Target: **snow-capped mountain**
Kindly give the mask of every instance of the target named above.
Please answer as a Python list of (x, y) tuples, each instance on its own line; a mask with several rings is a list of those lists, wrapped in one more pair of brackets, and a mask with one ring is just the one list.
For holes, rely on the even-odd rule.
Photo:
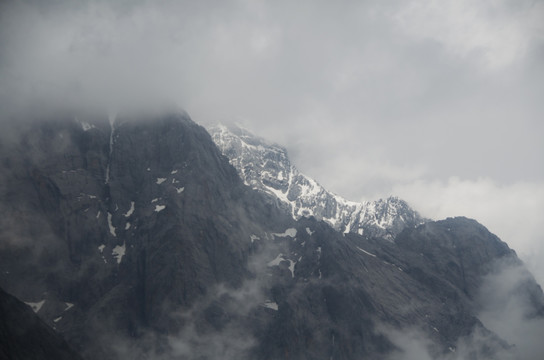
[[(530, 358), (508, 354), (515, 349), (477, 319), (483, 305), (477, 302), (482, 289), (489, 292), (486, 277), (498, 274), (497, 265), (519, 275), (523, 282), (515, 283), (515, 291), (498, 286), (504, 304), (525, 304), (524, 320), (541, 320), (544, 315), (544, 293), (511, 249), (479, 223), (463, 217), (429, 222), (400, 232), (394, 242), (358, 235), (356, 230), (381, 231), (389, 236), (418, 215), (397, 199), (362, 204), (350, 203), (329, 193), (291, 166), (284, 150), (246, 135), (234, 143), (240, 152), (254, 153), (254, 162), (245, 162), (244, 172), (261, 174), (253, 180), (265, 187), (261, 192), (244, 185), (236, 170), (220, 152), (207, 132), (184, 114), (168, 113), (152, 116), (85, 114), (76, 118), (69, 114), (10, 125), (11, 140), (0, 145), (0, 204), (3, 216), (0, 228), (0, 288), (22, 301), (16, 302), (0, 290), (0, 319), (0, 359), (33, 359), (28, 352), (38, 354), (33, 358), (78, 359), (67, 345), (86, 359), (216, 359), (257, 360), (280, 359), (313, 360), (392, 359), (399, 351), (392, 328), (410, 333), (414, 327), (423, 335), (430, 359), (479, 359)], [(312, 214), (335, 220), (350, 233), (341, 234), (326, 223), (303, 215)], [(290, 209), (289, 214), (273, 202)], [(284, 197), (268, 196), (276, 191)]]
[(296, 167), (290, 163), (286, 149), (275, 144), (271, 144), (242, 128), (235, 126), (217, 125), (208, 129), (215, 143), (236, 169), (246, 185), (269, 195), (276, 200), (279, 206), (288, 210), (296, 220), (304, 216), (313, 216), (319, 220), (323, 220), (339, 231), (346, 233), (355, 233), (384, 238), (391, 240), (406, 227), (412, 227), (424, 222), (423, 218), (404, 201), (396, 197), (359, 203), (347, 200), (324, 189), (319, 183), (298, 171)]

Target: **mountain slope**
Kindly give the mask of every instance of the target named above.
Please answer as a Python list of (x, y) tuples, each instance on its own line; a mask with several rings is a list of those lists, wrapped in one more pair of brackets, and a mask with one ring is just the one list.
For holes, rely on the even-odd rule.
[[(43, 302), (38, 314), (64, 334), (71, 343), (92, 357), (112, 358), (112, 352), (104, 350), (116, 345), (118, 338), (142, 336), (149, 330), (163, 334), (180, 328), (180, 320), (170, 315), (173, 309), (188, 309), (212, 287), (220, 283), (230, 287), (239, 286), (249, 275), (247, 264), (251, 243), (250, 234), (261, 234), (260, 223), (271, 229), (285, 217), (274, 206), (268, 206), (242, 184), (235, 171), (223, 158), (204, 129), (195, 124), (186, 115), (165, 115), (147, 119), (90, 115), (85, 118), (61, 117), (21, 125), (15, 141), (6, 142), (2, 152), (2, 211), (9, 216), (2, 218), (0, 263), (2, 268), (0, 280), (4, 287), (25, 301), (34, 303)], [(74, 305), (67, 310), (67, 302)]]
[(4, 360), (39, 360), (43, 359), (74, 360), (82, 359), (76, 352), (72, 350), (64, 340), (36, 316), (29, 307), (7, 293), (0, 289), (0, 359)]
[[(150, 116), (109, 116), (95, 114), (77, 117), (60, 115), (37, 122), (21, 123), (0, 144), (0, 201), (3, 215), (0, 230), (0, 285), (32, 306), (45, 323), (55, 327), (85, 358), (118, 359), (349, 359), (360, 358), (389, 359), (400, 347), (393, 329), (416, 329), (429, 341), (426, 350), (435, 357), (464, 353), (466, 348), (478, 358), (495, 358), (513, 349), (482, 324), (478, 317), (480, 307), (478, 293), (486, 276), (495, 272), (495, 263), (521, 266), (514, 252), (477, 222), (459, 218), (427, 223), (398, 233), (395, 243), (353, 233), (342, 234), (323, 221), (301, 216), (297, 221), (263, 193), (246, 186), (203, 128), (192, 122), (186, 114), (161, 114)], [(531, 299), (530, 316), (541, 316), (544, 297), (540, 288), (530, 276), (518, 292)]]
[(238, 173), (247, 185), (270, 196), (282, 207), (289, 211), (295, 219), (305, 216), (313, 216), (326, 222), (339, 231), (347, 233), (353, 232), (358, 234), (385, 238), (391, 240), (406, 227), (413, 227), (423, 222), (423, 218), (404, 201), (395, 197), (360, 203), (347, 200), (326, 190), (314, 180), (302, 174), (291, 164), (285, 149), (277, 145), (271, 144), (241, 128), (235, 126), (229, 127), (218, 125), (208, 129), (214, 141), (225, 156), (229, 158), (231, 164), (237, 169)]

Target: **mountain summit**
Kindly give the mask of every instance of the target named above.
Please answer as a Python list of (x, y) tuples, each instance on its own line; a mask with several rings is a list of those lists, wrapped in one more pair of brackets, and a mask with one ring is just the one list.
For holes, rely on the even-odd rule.
[(267, 195), (281, 207), (289, 211), (294, 219), (311, 216), (324, 221), (340, 232), (379, 237), (392, 240), (406, 227), (414, 227), (424, 222), (423, 218), (404, 201), (396, 197), (391, 197), (374, 201), (356, 202), (347, 200), (325, 189), (313, 179), (301, 173), (290, 161), (286, 149), (278, 145), (269, 143), (263, 139), (238, 126), (226, 126), (222, 124), (207, 128), (217, 146), (235, 168), (245, 184)]

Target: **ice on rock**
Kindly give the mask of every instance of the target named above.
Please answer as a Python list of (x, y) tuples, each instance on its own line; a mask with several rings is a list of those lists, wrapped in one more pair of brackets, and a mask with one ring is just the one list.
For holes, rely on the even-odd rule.
[(112, 256), (116, 259), (118, 264), (120, 264), (121, 261), (124, 255), (125, 255), (126, 249), (125, 243), (121, 246), (118, 245), (113, 248), (112, 252)]
[(297, 231), (295, 228), (288, 228), (290, 229), (286, 229), (283, 233), (274, 233), (273, 235), (277, 237), (292, 237), (292, 238), (296, 237)]
[(283, 255), (281, 252), (276, 258), (268, 262), (267, 265), (269, 267), (276, 266), (278, 265), (284, 260)]
[(268, 300), (266, 300), (261, 306), (277, 311), (278, 309), (278, 304), (275, 302)]
[(289, 261), (289, 267), (288, 267), (291, 273), (293, 279), (295, 276), (295, 269), (296, 261), (293, 261), (289, 259), (286, 261)]
[(375, 257), (376, 257), (376, 255), (369, 252), (359, 247), (356, 247), (357, 249), (370, 256)]
[(45, 298), (44, 300), (37, 302), (24, 302), (31, 307), (34, 312), (34, 313), (38, 313), (44, 304), (45, 302)]
[(112, 214), (108, 212), (107, 218), (110, 234), (115, 237), (116, 237), (116, 230), (114, 226), (112, 224)]
[(84, 131), (86, 132), (92, 129), (93, 128), (95, 128), (95, 126), (85, 121), (80, 121), (81, 126)]
[(280, 253), (276, 258), (268, 262), (267, 265), (269, 267), (278, 266), (282, 261), (286, 261), (290, 263), (289, 264), (288, 268), (290, 271), (293, 278), (294, 278), (295, 274), (295, 269), (296, 261), (290, 260), (291, 259), (286, 259), (282, 253)]
[(134, 201), (131, 201), (131, 205), (128, 211), (123, 215), (128, 218), (129, 217), (134, 213), (135, 209), (135, 205)]

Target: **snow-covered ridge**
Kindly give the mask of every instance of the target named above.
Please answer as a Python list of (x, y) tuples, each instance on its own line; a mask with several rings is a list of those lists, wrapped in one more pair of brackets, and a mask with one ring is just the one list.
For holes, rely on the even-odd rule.
[(360, 203), (347, 200), (326, 190), (314, 180), (301, 173), (291, 164), (285, 149), (279, 145), (271, 144), (264, 140), (239, 127), (228, 127), (221, 124), (208, 129), (214, 141), (218, 147), (236, 169), (246, 185), (270, 195), (279, 205), (289, 211), (295, 219), (305, 216), (313, 216), (319, 220), (323, 220), (339, 231), (347, 233), (351, 232), (393, 239), (405, 226), (415, 226), (425, 221), (402, 200), (395, 197)]

